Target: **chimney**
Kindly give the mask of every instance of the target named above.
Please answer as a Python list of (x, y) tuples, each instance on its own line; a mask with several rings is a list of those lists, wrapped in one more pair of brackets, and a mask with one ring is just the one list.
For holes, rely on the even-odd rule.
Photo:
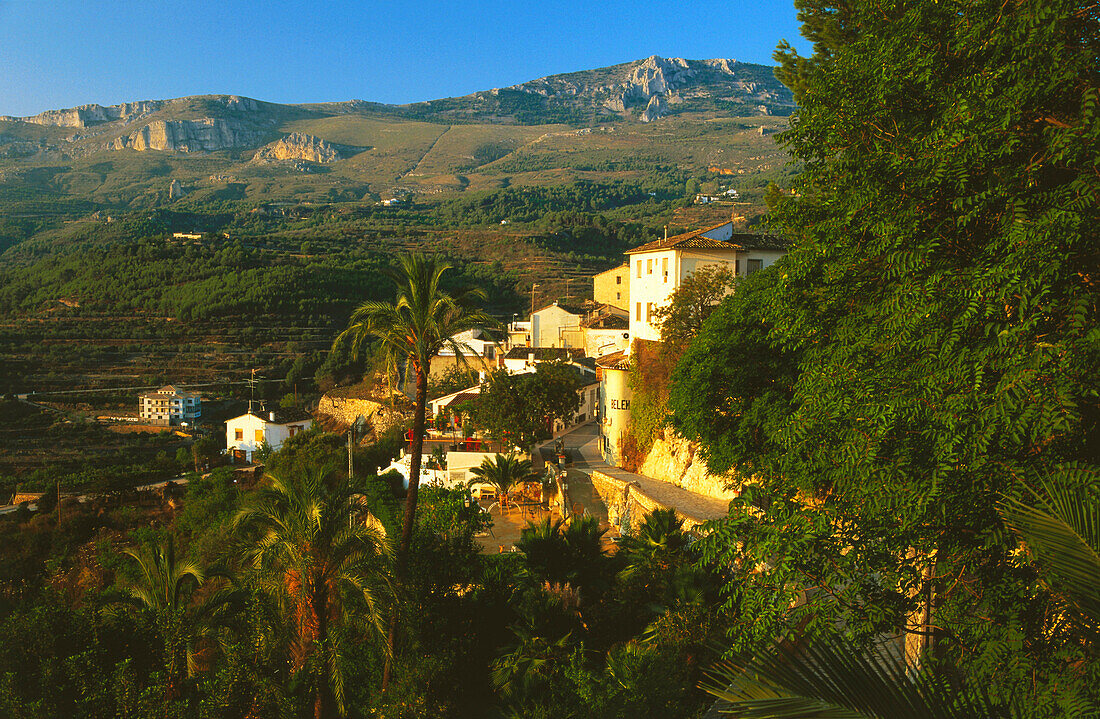
[(535, 353), (533, 352), (529, 352), (528, 355), (528, 362), (533, 363), (534, 363), (535, 359)]
[(269, 418), (271, 422), (275, 422), (275, 413), (276, 412), (273, 411), (269, 412)]
[(668, 236), (668, 228), (667, 224), (665, 225), (664, 226), (664, 238), (667, 242)]

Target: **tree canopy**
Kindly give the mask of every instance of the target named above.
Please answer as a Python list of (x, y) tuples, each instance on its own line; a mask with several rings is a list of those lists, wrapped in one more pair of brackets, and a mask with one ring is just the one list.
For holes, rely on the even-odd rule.
[(509, 441), (521, 447), (529, 447), (539, 440), (550, 438), (554, 420), (569, 421), (581, 403), (577, 391), (582, 387), (580, 373), (577, 368), (563, 363), (544, 362), (537, 365), (534, 373), (512, 374), (502, 369), (492, 373), (483, 387), (473, 411), (473, 422), (495, 439)]
[[(756, 485), (737, 503), (741, 510), (766, 510), (758, 521), (745, 511), (704, 540), (711, 559), (768, 561), (769, 570), (747, 579), (738, 599), (755, 620), (743, 636), (762, 638), (785, 621), (844, 616), (852, 633), (866, 635), (900, 626), (934, 634), (938, 642), (1002, 683), (1037, 686), (1071, 662), (1075, 644), (1053, 620), (1051, 606), (994, 510), (1000, 496), (1021, 497), (1041, 481), (1069, 484), (1094, 481), (1100, 462), (1100, 343), (1096, 249), (1100, 244), (1100, 175), (1096, 170), (1100, 136), (1097, 13), (1076, 3), (959, 2), (883, 4), (858, 1), (849, 3), (801, 2), (800, 15), (816, 50), (810, 59), (780, 48), (781, 77), (798, 92), (801, 108), (781, 140), (804, 166), (790, 196), (777, 197), (771, 221), (796, 244), (784, 260), (751, 278), (709, 320), (676, 369), (671, 400), (676, 428), (701, 442), (712, 470), (737, 469)], [(809, 587), (826, 587), (801, 608), (788, 613), (789, 599)], [(933, 596), (932, 629), (911, 617)], [(1026, 648), (1007, 660), (1009, 646)]]

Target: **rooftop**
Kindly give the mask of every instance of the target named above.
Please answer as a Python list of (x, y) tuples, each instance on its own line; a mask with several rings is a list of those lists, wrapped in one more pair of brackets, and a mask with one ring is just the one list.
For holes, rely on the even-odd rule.
[(589, 329), (622, 330), (628, 329), (629, 323), (628, 319), (616, 314), (601, 314), (586, 319), (581, 322), (581, 327)]
[[(308, 412), (304, 410), (295, 408), (275, 410), (273, 423), (280, 425), (306, 421), (313, 419), (312, 415)], [(235, 419), (251, 415), (268, 423), (272, 422), (269, 412), (263, 411), (252, 411), (234, 418)]]
[(720, 240), (709, 237), (705, 234), (731, 225), (730, 221), (720, 224), (695, 230), (670, 237), (653, 241), (629, 250), (625, 254), (631, 254), (672, 249), (723, 249), (732, 250), (769, 249), (786, 250), (790, 243), (776, 236), (764, 234), (731, 232), (730, 240)]
[(586, 356), (583, 348), (524, 347), (514, 347), (505, 355), (505, 359), (520, 360), (530, 359), (533, 354), (534, 361), (577, 360)]
[(601, 368), (606, 369), (627, 370), (630, 366), (630, 356), (624, 351), (621, 351), (605, 355), (595, 360), (596, 365)]

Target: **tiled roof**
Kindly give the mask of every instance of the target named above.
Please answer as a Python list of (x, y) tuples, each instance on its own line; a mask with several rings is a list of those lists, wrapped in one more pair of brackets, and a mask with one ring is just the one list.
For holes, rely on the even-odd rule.
[[(312, 416), (308, 411), (293, 408), (289, 409), (275, 410), (275, 424), (285, 424), (302, 421), (312, 420)], [(266, 421), (270, 421), (268, 413), (254, 413)]]
[(602, 314), (600, 315), (586, 319), (580, 323), (583, 328), (593, 329), (624, 330), (629, 328), (629, 320), (617, 314)]
[(653, 241), (627, 251), (625, 255), (671, 249), (722, 249), (735, 250), (758, 249), (787, 249), (789, 243), (780, 238), (770, 235), (751, 233), (733, 233), (729, 241), (713, 239), (705, 236), (706, 233), (729, 224), (729, 222), (713, 226), (699, 229), (671, 237)]
[(596, 359), (596, 365), (601, 368), (606, 369), (627, 370), (630, 366), (630, 356), (624, 351), (612, 353)]
[(582, 301), (556, 301), (549, 305), (540, 308), (535, 312), (537, 313), (556, 306), (565, 311), (575, 315), (582, 315), (597, 309), (602, 305), (591, 300), (584, 300)]

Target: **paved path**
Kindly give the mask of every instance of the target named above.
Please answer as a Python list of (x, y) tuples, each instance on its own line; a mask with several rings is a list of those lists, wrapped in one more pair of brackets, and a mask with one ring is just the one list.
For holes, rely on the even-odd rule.
[(728, 501), (698, 494), (664, 481), (629, 472), (607, 464), (599, 453), (597, 425), (593, 422), (581, 426), (562, 437), (565, 448), (573, 450), (575, 460), (573, 469), (586, 473), (597, 471), (622, 481), (637, 483), (645, 494), (665, 507), (674, 507), (681, 513), (701, 521), (721, 518), (728, 515)]

